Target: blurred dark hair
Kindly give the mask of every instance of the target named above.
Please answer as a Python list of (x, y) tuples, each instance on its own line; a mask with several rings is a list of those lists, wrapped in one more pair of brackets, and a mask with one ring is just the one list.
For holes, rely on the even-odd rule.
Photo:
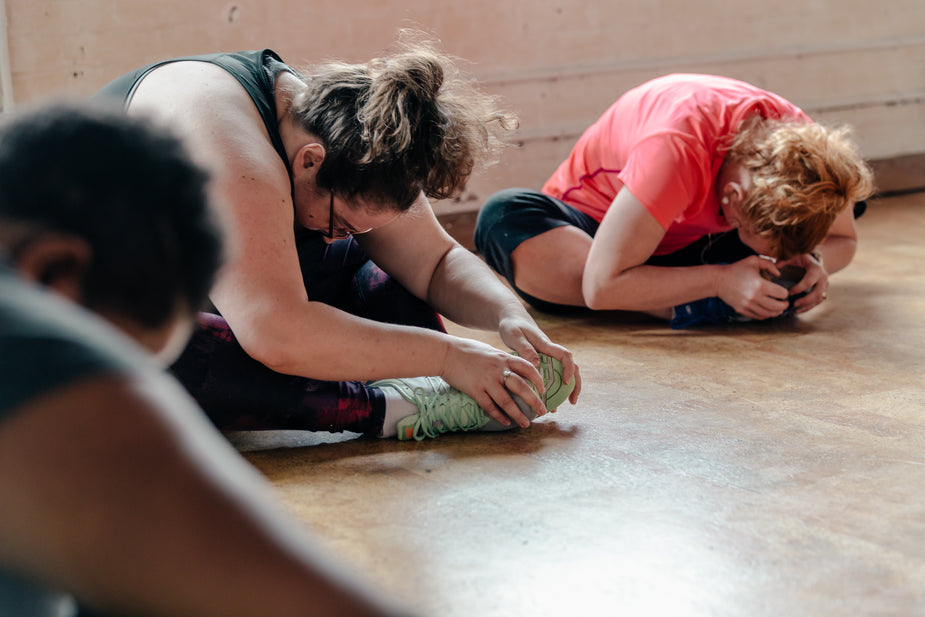
[(127, 317), (147, 327), (159, 327), (175, 314), (179, 302), (197, 310), (205, 301), (222, 258), (222, 239), (207, 197), (208, 174), (192, 162), (181, 140), (146, 120), (127, 116), (124, 112), (98, 104), (57, 103), (15, 114), (0, 127), (0, 226), (5, 222), (23, 224), (40, 231), (53, 231), (81, 237), (92, 247), (94, 257), (85, 275), (81, 301), (92, 310), (104, 309)]

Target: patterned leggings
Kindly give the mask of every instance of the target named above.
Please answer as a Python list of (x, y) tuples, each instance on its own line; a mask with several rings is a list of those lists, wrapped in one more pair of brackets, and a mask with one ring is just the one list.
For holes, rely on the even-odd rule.
[[(200, 313), (198, 325), (187, 348), (171, 369), (204, 410), (213, 423), (221, 430), (260, 430), (281, 429), (378, 434), (381, 430), (385, 413), (385, 399), (381, 391), (362, 382), (330, 382), (277, 373), (248, 356), (223, 318), (213, 313)], [(445, 332), (441, 318), (425, 303), (408, 292), (373, 263), (352, 238), (325, 244), (317, 234), (307, 232), (297, 237), (300, 264), (310, 300), (323, 302), (359, 316), (383, 322), (416, 326)]]

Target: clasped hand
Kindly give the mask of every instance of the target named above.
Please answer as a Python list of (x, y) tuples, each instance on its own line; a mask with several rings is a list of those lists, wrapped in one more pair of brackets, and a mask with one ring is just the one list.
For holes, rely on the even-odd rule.
[[(801, 255), (789, 260), (776, 263), (769, 259), (757, 256), (749, 257), (724, 267), (719, 288), (719, 297), (740, 314), (755, 320), (764, 320), (780, 316), (790, 306), (789, 298), (810, 290), (807, 294), (793, 302), (797, 313), (803, 313), (815, 307), (825, 299), (828, 286), (828, 276), (821, 264), (810, 255)], [(786, 265), (793, 265), (806, 269), (803, 278), (789, 290), (771, 280), (781, 275), (780, 268)]]
[(538, 417), (548, 412), (540, 394), (545, 391), (543, 380), (536, 367), (539, 363), (539, 352), (558, 359), (563, 365), (563, 378), (567, 384), (576, 379), (576, 386), (569, 398), (573, 405), (577, 401), (581, 385), (579, 370), (568, 350), (551, 342), (536, 325), (525, 319), (504, 319), (498, 329), (503, 342), (520, 355), (510, 354), (478, 341), (454, 337), (442, 375), (448, 383), (472, 397), (491, 417), (507, 427), (513, 421), (521, 427), (528, 427), (531, 421), (523, 414), (511, 395), (516, 395), (524, 401)]
[(804, 276), (790, 291), (790, 295), (795, 296), (807, 292), (805, 296), (797, 299), (793, 304), (797, 314), (805, 313), (823, 302), (827, 297), (827, 293), (829, 286), (829, 276), (822, 264), (813, 256), (808, 253), (777, 264), (781, 266), (786, 265), (799, 266), (805, 270)]

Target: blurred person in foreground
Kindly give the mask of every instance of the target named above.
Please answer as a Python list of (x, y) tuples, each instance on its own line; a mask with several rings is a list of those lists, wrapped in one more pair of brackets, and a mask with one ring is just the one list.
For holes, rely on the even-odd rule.
[(180, 141), (143, 121), (105, 110), (69, 104), (40, 107), (4, 122), (0, 135), (0, 615), (20, 617), (81, 614), (205, 616), (399, 615), (318, 552), (310, 538), (274, 504), (269, 487), (211, 426), (181, 387), (160, 369), (181, 351), (220, 264), (223, 245), (207, 199), (207, 174), (191, 163)]

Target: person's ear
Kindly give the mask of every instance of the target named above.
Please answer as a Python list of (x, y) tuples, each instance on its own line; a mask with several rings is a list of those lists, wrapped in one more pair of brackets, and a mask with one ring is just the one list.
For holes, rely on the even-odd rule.
[(50, 232), (41, 235), (18, 251), (13, 265), (24, 277), (61, 294), (76, 303), (81, 302), (84, 277), (92, 259), (92, 249), (86, 241), (75, 236)]
[(730, 181), (724, 185), (721, 191), (721, 197), (720, 201), (723, 206), (727, 206), (731, 204), (737, 206), (741, 204), (745, 197), (745, 190), (741, 183)]
[(321, 144), (316, 142), (312, 142), (304, 145), (296, 153), (292, 166), (292, 171), (294, 178), (304, 174), (308, 174), (315, 177), (326, 155), (325, 147)]

